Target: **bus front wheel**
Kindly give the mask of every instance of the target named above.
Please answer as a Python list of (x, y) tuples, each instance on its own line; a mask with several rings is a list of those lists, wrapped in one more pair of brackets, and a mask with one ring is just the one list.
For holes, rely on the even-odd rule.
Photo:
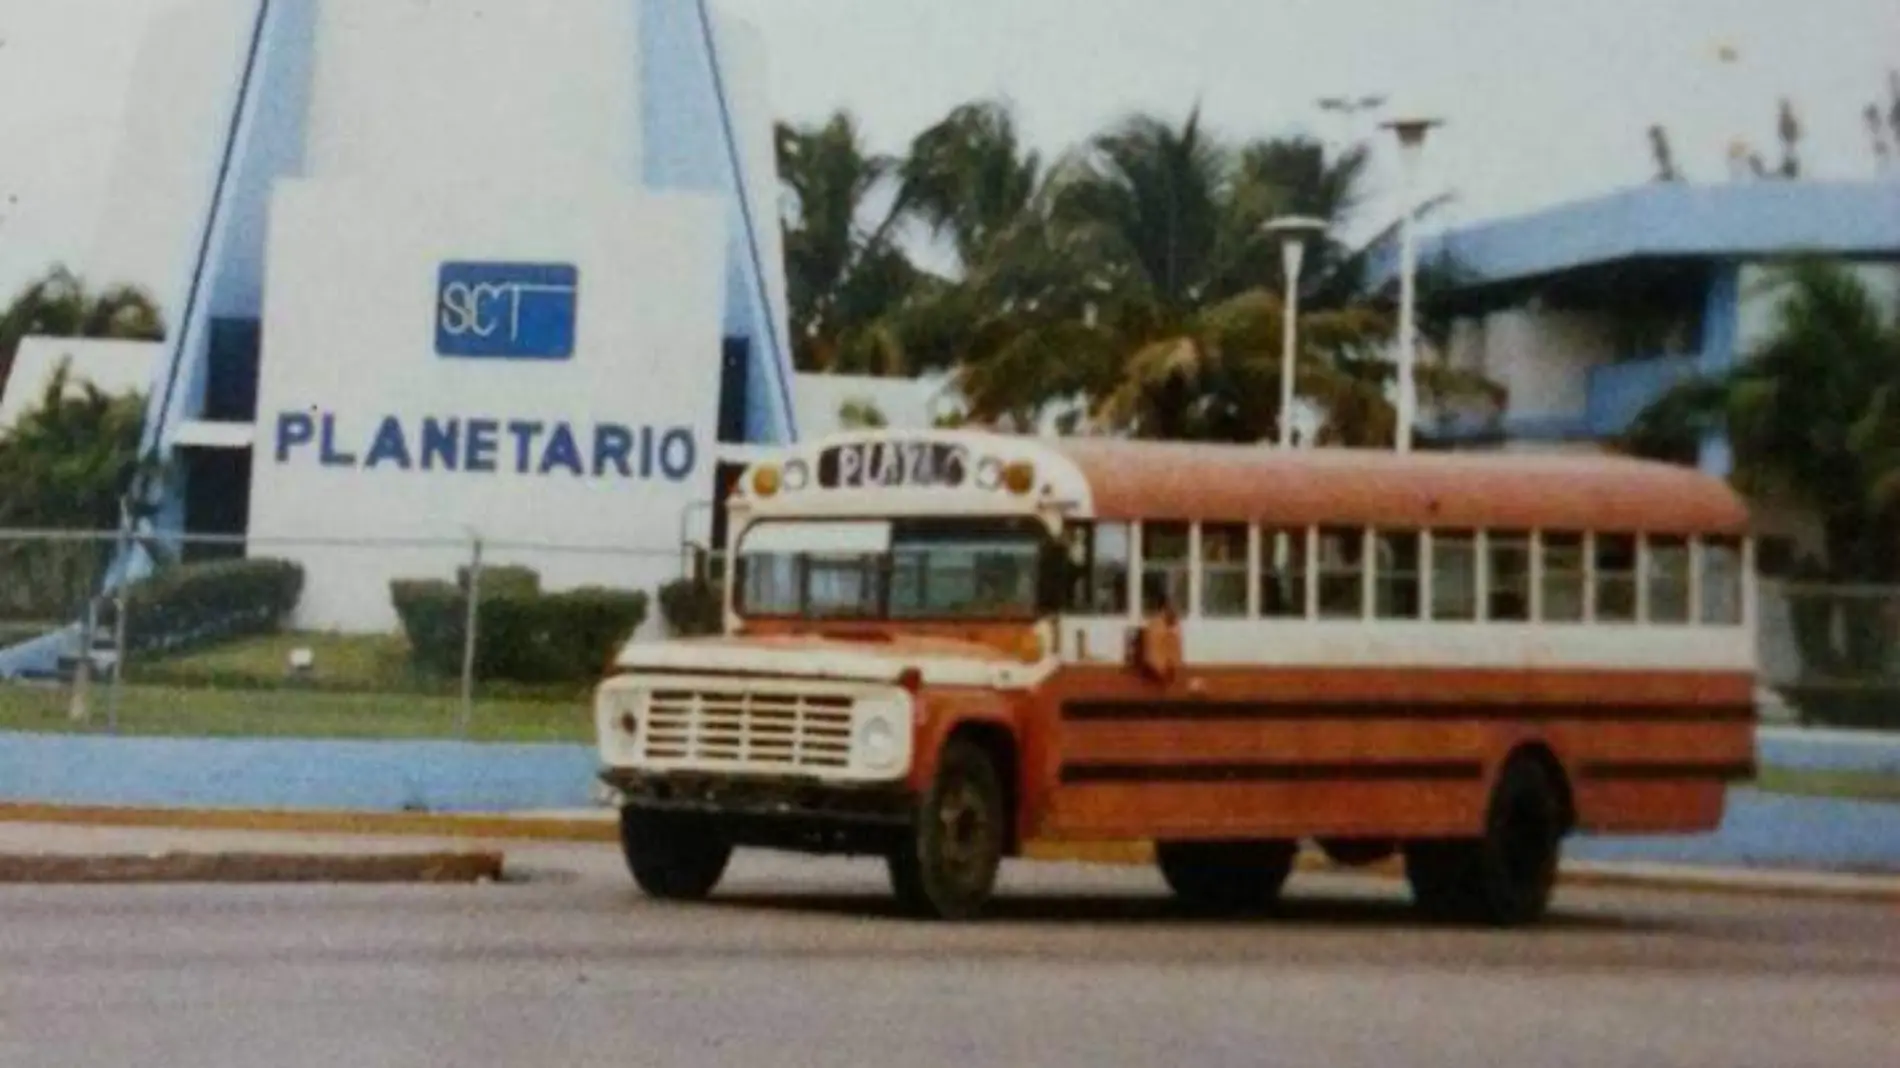
[(1547, 912), (1555, 886), (1565, 825), (1557, 784), (1538, 760), (1514, 757), (1504, 768), (1490, 800), (1483, 837), (1473, 840), (1412, 842), (1405, 849), (1406, 872), (1418, 907), (1428, 915), (1444, 920), (1511, 927), (1536, 922)]
[(1166, 842), (1156, 845), (1156, 858), (1163, 877), (1179, 901), (1194, 911), (1230, 914), (1266, 909), (1275, 904), (1292, 870), (1297, 852), (1297, 843), (1288, 841), (1235, 843)]
[(695, 901), (708, 897), (723, 877), (733, 851), (731, 844), (717, 835), (705, 821), (670, 813), (643, 811), (627, 806), (621, 810), (620, 827), (624, 858), (637, 885), (649, 896), (660, 900)]
[(988, 751), (968, 738), (953, 738), (943, 750), (936, 778), (918, 806), (914, 828), (889, 856), (890, 875), (899, 903), (907, 912), (934, 919), (959, 920), (975, 917), (991, 897), (1005, 847), (1008, 814), (1002, 777)]

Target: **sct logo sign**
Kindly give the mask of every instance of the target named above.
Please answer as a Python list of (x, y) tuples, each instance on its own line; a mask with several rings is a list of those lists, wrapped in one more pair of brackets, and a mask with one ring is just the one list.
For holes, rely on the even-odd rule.
[(439, 275), (436, 323), (436, 351), (442, 357), (538, 360), (563, 360), (571, 358), (575, 347), (578, 270), (568, 265), (449, 262), (442, 265)]

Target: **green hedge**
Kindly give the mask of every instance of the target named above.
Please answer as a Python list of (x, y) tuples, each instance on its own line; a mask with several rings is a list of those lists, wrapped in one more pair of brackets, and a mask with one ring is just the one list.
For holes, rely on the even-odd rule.
[(721, 588), (702, 577), (677, 580), (662, 587), (658, 598), (663, 618), (672, 634), (678, 636), (700, 636), (715, 635), (723, 632), (723, 605)]
[[(269, 559), (245, 559), (168, 567), (127, 590), (126, 649), (130, 655), (173, 653), (231, 640), (275, 632), (282, 627), (297, 605), (305, 582), (302, 568), (294, 563)], [(102, 614), (104, 625), (114, 625), (110, 610)]]
[[(585, 588), (554, 594), (540, 593), (538, 576), (524, 569), (508, 569), (497, 583), (490, 580), (495, 571), (483, 571), (478, 608), (478, 638), (473, 668), (478, 679), (531, 683), (578, 682), (598, 677), (611, 653), (646, 621), (649, 600), (643, 592)], [(419, 668), (440, 676), (459, 677), (463, 665), (468, 601), (464, 573), (456, 583), (405, 580), (392, 583), (392, 599)]]

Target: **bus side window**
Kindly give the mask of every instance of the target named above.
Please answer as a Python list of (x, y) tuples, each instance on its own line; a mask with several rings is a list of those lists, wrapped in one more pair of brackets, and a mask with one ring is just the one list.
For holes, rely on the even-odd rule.
[(1684, 537), (1650, 536), (1645, 542), (1646, 562), (1645, 573), (1647, 621), (1654, 624), (1671, 625), (1687, 624), (1690, 620), (1690, 552), (1688, 539)]
[(1304, 618), (1307, 613), (1306, 583), (1307, 567), (1307, 533), (1305, 529), (1291, 531), (1263, 529), (1260, 534), (1261, 555), (1260, 574), (1260, 611), (1264, 618)]
[(1638, 575), (1637, 562), (1637, 537), (1626, 534), (1598, 534), (1594, 540), (1595, 621), (1606, 623), (1634, 623), (1637, 618)]
[(1707, 625), (1734, 626), (1743, 623), (1743, 592), (1744, 570), (1742, 541), (1737, 538), (1709, 538), (1702, 547), (1700, 622)]
[(1584, 621), (1586, 578), (1584, 539), (1581, 534), (1546, 532), (1541, 539), (1543, 552), (1543, 622), (1578, 623)]
[(1201, 615), (1208, 618), (1244, 618), (1247, 613), (1248, 553), (1249, 529), (1244, 525), (1206, 523), (1201, 528)]
[(1375, 538), (1375, 571), (1376, 613), (1379, 619), (1398, 620), (1418, 620), (1421, 615), (1421, 535), (1416, 532), (1400, 532), (1380, 531)]
[(1443, 621), (1475, 621), (1478, 617), (1478, 565), (1476, 536), (1471, 531), (1446, 531), (1432, 533), (1432, 619)]
[(1364, 586), (1366, 530), (1351, 528), (1327, 528), (1320, 531), (1317, 563), (1318, 575), (1319, 610), (1322, 618), (1335, 619), (1362, 619), (1365, 614), (1365, 591)]
[(1113, 523), (1074, 524), (1068, 529), (1066, 551), (1069, 576), (1067, 585), (1068, 611), (1078, 615), (1108, 617), (1126, 617), (1128, 610), (1128, 572), (1130, 556), (1130, 529), (1127, 524)]
[(1190, 529), (1187, 523), (1144, 523), (1143, 528), (1143, 613), (1148, 614), (1171, 608), (1178, 613), (1185, 613), (1189, 605)]
[(1487, 535), (1488, 598), (1486, 619), (1501, 622), (1526, 622), (1531, 619), (1532, 567), (1531, 538), (1526, 532), (1492, 532)]

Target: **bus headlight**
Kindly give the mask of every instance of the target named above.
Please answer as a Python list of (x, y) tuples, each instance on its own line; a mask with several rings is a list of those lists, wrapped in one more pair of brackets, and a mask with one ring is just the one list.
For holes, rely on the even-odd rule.
[(903, 771), (910, 754), (909, 721), (904, 701), (874, 701), (861, 705), (853, 745), (857, 763), (867, 771), (881, 774)]

